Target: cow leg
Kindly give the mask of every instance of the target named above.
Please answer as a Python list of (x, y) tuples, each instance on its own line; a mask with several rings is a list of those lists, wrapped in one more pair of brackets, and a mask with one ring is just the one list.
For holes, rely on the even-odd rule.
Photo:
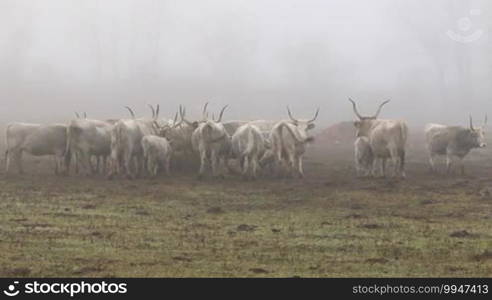
[(167, 176), (170, 176), (170, 162), (171, 160), (169, 156), (167, 157), (166, 157), (164, 165), (165, 167), (165, 172)]
[(74, 168), (75, 174), (79, 175), (79, 154), (76, 152), (74, 152), (74, 161), (75, 165)]
[(126, 173), (126, 177), (129, 179), (134, 179), (134, 176), (132, 170), (133, 156), (130, 154), (125, 154), (124, 163)]
[(15, 157), (15, 160), (19, 175), (20, 174), (24, 174), (24, 171), (22, 162), (22, 158), (23, 154), (21, 149), (14, 157)]
[(154, 158), (149, 158), (149, 162), (150, 164), (148, 167), (148, 171), (153, 179), (154, 178), (157, 176), (159, 169), (159, 162), (157, 158), (153, 157)]
[(257, 178), (258, 162), (258, 156), (253, 156), (251, 160), (252, 174), (252, 179), (256, 179)]
[(102, 156), (102, 167), (101, 174), (106, 174), (107, 168), (107, 156)]
[(464, 158), (465, 157), (460, 157), (459, 160), (460, 168), (461, 176), (464, 176), (465, 174)]
[(386, 176), (386, 168), (387, 158), (381, 158), (381, 175), (384, 179)]
[(447, 154), (446, 157), (446, 173), (449, 174), (451, 170), (452, 160), (451, 155)]
[(9, 173), (11, 161), (12, 150), (7, 150), (5, 154), (6, 160), (6, 165), (5, 172), (7, 176)]
[(300, 156), (296, 158), (297, 160), (297, 169), (299, 173), (300, 178), (304, 178), (305, 177), (303, 167), (303, 163), (302, 156)]
[(437, 171), (436, 168), (435, 163), (436, 155), (432, 153), (429, 155), (429, 159), (430, 171), (434, 173)]
[(211, 166), (212, 176), (215, 177), (218, 175), (218, 168), (219, 160), (215, 151), (211, 151), (210, 160)]
[(248, 155), (245, 155), (242, 159), (243, 163), (242, 164), (242, 174), (243, 178), (248, 178), (249, 174), (250, 164), (250, 159)]
[(201, 152), (200, 150), (200, 167), (198, 177), (199, 179), (203, 178), (203, 177), (205, 170), (207, 158), (206, 151), (202, 150)]

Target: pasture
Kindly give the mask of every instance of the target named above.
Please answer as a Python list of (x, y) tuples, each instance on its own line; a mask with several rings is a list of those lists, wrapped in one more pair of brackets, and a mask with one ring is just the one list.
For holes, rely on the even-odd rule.
[(82, 176), (58, 177), (52, 174), (52, 161), (47, 158), (28, 158), (25, 165), (27, 174), (5, 178), (2, 167), (0, 186), (0, 276), (37, 277), (137, 277), (250, 277), (254, 276), (271, 277), (442, 276), (491, 276), (492, 269), (492, 149), (474, 150), (466, 160), (468, 175), (464, 177), (429, 174), (424, 149), (418, 138), (409, 141), (407, 180), (381, 179), (355, 179), (351, 146), (312, 145), (306, 157), (304, 179), (263, 179), (256, 181), (244, 181), (236, 175), (222, 180), (207, 179), (199, 181), (192, 172), (174, 172), (173, 178), (140, 179), (131, 181), (124, 179), (108, 181), (101, 177), (90, 178)]

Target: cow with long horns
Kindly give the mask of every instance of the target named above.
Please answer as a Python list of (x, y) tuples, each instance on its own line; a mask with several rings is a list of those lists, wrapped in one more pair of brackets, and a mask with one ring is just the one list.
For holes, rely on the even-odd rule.
[(408, 128), (405, 121), (399, 120), (379, 119), (378, 117), (383, 106), (391, 100), (384, 101), (378, 108), (376, 112), (373, 116), (362, 116), (358, 111), (355, 101), (349, 98), (353, 106), (353, 110), (358, 119), (354, 123), (357, 137), (367, 137), (374, 156), (374, 163), (373, 174), (376, 174), (376, 164), (380, 160), (380, 171), (382, 176), (386, 177), (386, 163), (388, 158), (391, 158), (394, 164), (394, 172), (395, 176), (406, 177), (405, 170), (405, 150), (408, 133)]
[(485, 136), (485, 127), (487, 123), (487, 117), (486, 115), (483, 125), (479, 127), (474, 127), (471, 115), (470, 120), (469, 129), (461, 126), (449, 126), (437, 124), (427, 124), (425, 128), (425, 134), (427, 146), (429, 153), (429, 160), (431, 171), (436, 172), (435, 161), (436, 156), (446, 156), (446, 169), (448, 173), (450, 172), (453, 158), (458, 158), (461, 173), (463, 176), (465, 172), (463, 159), (473, 148), (482, 148), (486, 147)]
[(231, 141), (229, 135), (221, 122), (224, 112), (227, 107), (227, 105), (222, 108), (217, 119), (212, 118), (198, 124), (198, 126), (193, 133), (191, 139), (194, 151), (198, 152), (200, 157), (200, 167), (198, 177), (202, 178), (208, 163), (209, 163), (214, 177), (220, 176), (219, 171), (221, 162), (227, 165), (227, 160), (230, 154), (231, 148)]
[(286, 167), (289, 171), (289, 175), (293, 176), (296, 175), (302, 178), (304, 177), (303, 162), (303, 156), (306, 150), (307, 144), (314, 141), (314, 137), (309, 135), (309, 131), (315, 127), (314, 121), (317, 119), (319, 112), (319, 108), (317, 109), (313, 118), (311, 119), (297, 119), (293, 117), (288, 106), (287, 110), (290, 120), (281, 121), (274, 125), (271, 131), (270, 136), (271, 149), (264, 156), (261, 161), (261, 165), (265, 164), (267, 160), (270, 160), (273, 155), (277, 171), (279, 172), (281, 168)]
[(111, 168), (107, 178), (111, 178), (118, 173), (125, 173), (127, 178), (133, 179), (141, 175), (144, 167), (142, 143), (141, 142), (143, 137), (147, 135), (156, 135), (156, 128), (154, 123), (158, 121), (159, 106), (157, 106), (157, 110), (152, 109), (152, 118), (136, 118), (133, 110), (129, 107), (125, 106), (131, 115), (131, 119), (121, 119), (113, 126), (111, 134)]

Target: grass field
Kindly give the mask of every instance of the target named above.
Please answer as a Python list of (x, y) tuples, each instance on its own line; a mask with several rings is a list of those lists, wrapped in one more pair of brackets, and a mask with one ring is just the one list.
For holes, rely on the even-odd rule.
[(473, 152), (467, 164), (469, 175), (465, 177), (429, 175), (422, 147), (411, 147), (408, 157), (408, 179), (403, 181), (388, 179), (355, 179), (352, 164), (352, 154), (350, 148), (317, 146), (307, 156), (305, 180), (267, 179), (247, 183), (234, 176), (221, 180), (196, 180), (193, 174), (176, 173), (175, 177), (150, 180), (105, 180), (101, 177), (89, 178), (80, 176), (58, 177), (51, 174), (50, 159), (33, 157), (27, 161), (27, 175), (6, 178), (0, 173), (0, 275), (26, 277), (82, 276), (207, 277), (215, 276), (234, 277), (265, 276), (269, 277), (438, 276), (492, 276), (492, 149)]

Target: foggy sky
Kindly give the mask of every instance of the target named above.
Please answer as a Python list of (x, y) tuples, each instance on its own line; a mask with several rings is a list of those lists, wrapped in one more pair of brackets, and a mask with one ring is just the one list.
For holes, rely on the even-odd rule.
[[(197, 115), (205, 101), (211, 102), (210, 109), (218, 111), (223, 104), (230, 104), (223, 119), (278, 119), (286, 117), (285, 106), (289, 105), (296, 116), (310, 118), (317, 107), (321, 108), (319, 124), (324, 125), (354, 118), (347, 96), (359, 101), (362, 114), (372, 114), (382, 100), (393, 99), (382, 111), (381, 117), (405, 119), (412, 125), (431, 121), (465, 125), (470, 112), (480, 121), (486, 111), (492, 114), (491, 56), (492, 50), (489, 30), (492, 11), (491, 1), (445, 0), (301, 0), (176, 0), (172, 1), (130, 0), (0, 0), (0, 122), (22, 121), (37, 122), (64, 121), (72, 118), (74, 111), (85, 111), (92, 118), (126, 117), (125, 105), (131, 105), (139, 116), (150, 115), (146, 103), (161, 104), (162, 116), (172, 116), (180, 103), (186, 105), (190, 116)], [(474, 37), (468, 44), (454, 40), (455, 37)]]

